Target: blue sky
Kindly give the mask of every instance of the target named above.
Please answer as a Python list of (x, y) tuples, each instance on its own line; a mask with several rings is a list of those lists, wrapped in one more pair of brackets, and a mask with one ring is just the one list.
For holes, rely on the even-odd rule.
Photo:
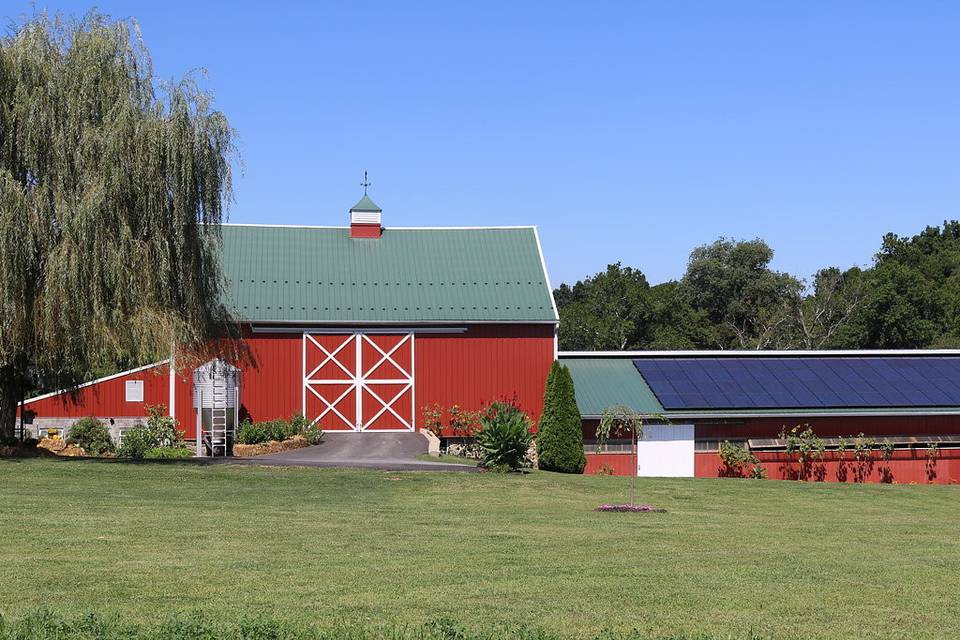
[[(884, 233), (915, 234), (925, 226), (960, 217), (960, 3), (952, 2), (458, 2), (167, 2), (98, 2), (98, 9), (115, 17), (137, 17), (160, 77), (180, 76), (198, 66), (209, 70), (206, 84), (239, 133), (243, 172), (237, 175), (232, 222), (345, 224), (348, 208), (360, 197), (362, 171), (371, 171), (371, 196), (383, 207), (385, 226), (538, 224), (553, 283), (574, 281), (617, 261), (641, 268), (653, 283), (681, 276), (691, 248), (723, 236), (766, 239), (776, 251), (775, 266), (805, 277), (823, 265), (868, 265)], [(81, 14), (92, 5), (71, 0), (6, 1), (0, 15), (9, 20), (34, 9)]]

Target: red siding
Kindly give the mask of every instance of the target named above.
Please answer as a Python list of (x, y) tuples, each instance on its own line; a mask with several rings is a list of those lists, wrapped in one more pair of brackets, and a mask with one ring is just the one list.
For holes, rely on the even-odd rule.
[(796, 418), (752, 418), (734, 421), (696, 421), (696, 439), (716, 440), (741, 438), (775, 438), (784, 427), (809, 424), (819, 437), (851, 436), (861, 433), (874, 436), (960, 434), (960, 416), (935, 415), (931, 416), (818, 417)]
[[(93, 415), (104, 417), (138, 417), (147, 415), (143, 404), (155, 405), (160, 404), (167, 405), (169, 397), (168, 365), (164, 363), (152, 368), (124, 375), (78, 389), (73, 393), (66, 393), (28, 402), (27, 409), (41, 417), (82, 417)], [(125, 402), (125, 383), (130, 380), (142, 380), (144, 384), (144, 403)]]
[[(936, 483), (941, 484), (960, 483), (960, 450), (950, 449), (940, 450), (934, 460), (928, 460), (925, 449), (915, 450), (896, 450), (889, 461), (881, 460), (877, 451), (871, 460), (857, 462), (848, 451), (841, 461), (834, 452), (827, 452), (823, 460), (801, 467), (794, 457), (789, 457), (782, 453), (760, 452), (756, 454), (770, 479), (827, 481), (834, 482)], [(724, 477), (729, 475), (717, 453), (696, 453), (695, 458), (695, 477)]]
[[(940, 450), (933, 461), (928, 461), (926, 452), (923, 448), (913, 451), (895, 451), (891, 460), (883, 461), (876, 452), (873, 461), (858, 462), (852, 459), (852, 454), (847, 452), (844, 460), (838, 460), (833, 453), (828, 452), (823, 460), (802, 469), (795, 458), (789, 458), (781, 453), (760, 452), (756, 454), (770, 479), (823, 481), (827, 482), (912, 483), (926, 483), (949, 484), (960, 483), (960, 450), (948, 449)], [(610, 470), (614, 476), (631, 476), (635, 458), (630, 454), (609, 454), (587, 454), (587, 463), (583, 473), (590, 475)], [(730, 476), (717, 453), (695, 453), (695, 476), (702, 478), (717, 478)]]
[[(416, 333), (415, 338), (415, 418), (419, 426), (423, 407), (437, 403), (446, 408), (456, 404), (467, 410), (476, 410), (493, 400), (513, 397), (535, 422), (541, 413), (544, 386), (553, 358), (553, 325), (479, 325), (469, 327), (464, 333)], [(242, 413), (257, 421), (291, 416), (302, 411), (303, 359), (302, 335), (298, 333), (248, 333), (245, 337), (250, 361), (235, 363), (243, 370), (240, 390)], [(123, 402), (124, 380), (133, 378), (145, 380), (145, 402), (152, 404), (168, 404), (168, 381), (166, 364), (156, 368), (156, 373), (144, 372), (118, 378), (81, 389), (76, 395), (78, 402), (68, 393), (29, 405), (41, 417), (132, 417), (146, 415), (142, 405)], [(176, 416), (189, 439), (195, 437), (195, 414), (192, 408), (192, 380), (190, 370), (178, 375), (176, 386)]]
[(507, 326), (484, 326), (471, 327), (465, 334), (417, 334), (415, 352), (417, 421), (420, 422), (423, 407), (438, 403), (445, 408), (455, 404), (466, 410), (474, 411), (495, 400), (515, 397), (519, 405), (536, 423), (541, 413), (545, 383), (553, 360), (553, 327), (549, 325)]
[(615, 453), (588, 453), (586, 456), (586, 463), (583, 474), (590, 475), (601, 473), (609, 475), (626, 476), (632, 475), (633, 471), (636, 467), (636, 459), (633, 454)]
[[(925, 446), (921, 445), (915, 451), (897, 450), (890, 461), (879, 460), (879, 452), (875, 452), (873, 464), (857, 464), (848, 450), (844, 462), (834, 459), (834, 454), (828, 453), (822, 463), (805, 470), (782, 453), (764, 452), (757, 453), (770, 479), (808, 479), (821, 481), (924, 483), (928, 482), (945, 483), (960, 482), (960, 449), (940, 449), (935, 463), (928, 463)], [(800, 424), (809, 424), (818, 436), (825, 437), (854, 436), (861, 433), (878, 438), (890, 436), (943, 435), (960, 435), (960, 416), (877, 416), (873, 417), (813, 417), (800, 419), (770, 418), (756, 418), (733, 420), (696, 421), (696, 439), (701, 440), (776, 438), (782, 429)], [(616, 475), (630, 475), (632, 468), (631, 456), (621, 454), (588, 454), (585, 473), (595, 473), (605, 465), (610, 466)], [(724, 477), (725, 470), (717, 452), (695, 453), (695, 477)], [(583, 420), (584, 441), (595, 441), (597, 420)]]

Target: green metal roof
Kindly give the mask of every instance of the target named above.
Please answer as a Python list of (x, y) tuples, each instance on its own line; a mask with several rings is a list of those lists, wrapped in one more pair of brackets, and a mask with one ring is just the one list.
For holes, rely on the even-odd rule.
[(643, 414), (662, 414), (664, 410), (649, 387), (640, 375), (630, 359), (622, 358), (562, 358), (561, 362), (568, 367), (574, 380), (577, 403), (583, 416), (599, 416), (610, 406), (623, 405)]
[(385, 229), (381, 238), (351, 239), (347, 228), (287, 227), (223, 225), (223, 268), (228, 281), (227, 304), (241, 318), (251, 322), (317, 323), (502, 321), (507, 322), (552, 322), (557, 320), (534, 228), (434, 229)]
[(380, 212), (383, 210), (377, 205), (365, 194), (356, 205), (354, 205), (349, 211), (370, 212)]

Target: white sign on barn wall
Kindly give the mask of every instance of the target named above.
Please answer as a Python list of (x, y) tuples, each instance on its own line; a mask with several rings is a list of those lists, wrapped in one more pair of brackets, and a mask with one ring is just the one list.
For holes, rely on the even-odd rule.
[(638, 475), (642, 477), (694, 477), (694, 425), (667, 425), (643, 425), (643, 438), (637, 444)]
[(143, 380), (128, 380), (125, 384), (125, 402), (143, 402), (144, 398), (144, 384)]

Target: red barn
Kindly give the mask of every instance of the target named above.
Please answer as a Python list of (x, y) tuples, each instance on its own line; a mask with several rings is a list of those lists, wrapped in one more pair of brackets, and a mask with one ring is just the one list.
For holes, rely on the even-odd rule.
[[(229, 284), (226, 301), (239, 319), (250, 357), (234, 364), (240, 367), (240, 412), (259, 422), (300, 413), (329, 431), (416, 431), (423, 407), (435, 405), (475, 410), (497, 398), (512, 397), (535, 421), (540, 415), (545, 380), (555, 356), (558, 317), (535, 227), (431, 228), (382, 228), (380, 210), (366, 195), (350, 212), (350, 227), (316, 227), (268, 225), (223, 225), (223, 265)], [(164, 361), (88, 383), (75, 390), (38, 396), (26, 402), (33, 430), (67, 426), (75, 418), (91, 415), (107, 420), (117, 432), (145, 417), (144, 404), (165, 404), (191, 439), (196, 437), (197, 414), (193, 406), (193, 371), (171, 367)]]
[[(745, 449), (758, 459), (756, 465), (770, 478), (808, 478), (825, 481), (960, 482), (960, 350), (918, 350), (914, 351), (648, 352), (562, 352), (559, 359), (572, 370), (588, 453), (587, 473), (608, 470), (627, 475), (636, 467), (641, 475), (707, 477), (751, 474), (753, 463), (742, 469), (729, 469), (718, 454), (722, 442)], [(606, 407), (623, 405), (647, 417), (646, 435), (638, 445), (638, 461), (634, 459), (630, 442), (616, 442), (603, 453), (595, 452), (597, 424)], [(801, 465), (781, 431), (811, 428), (824, 452), (813, 456), (814, 464)]]

